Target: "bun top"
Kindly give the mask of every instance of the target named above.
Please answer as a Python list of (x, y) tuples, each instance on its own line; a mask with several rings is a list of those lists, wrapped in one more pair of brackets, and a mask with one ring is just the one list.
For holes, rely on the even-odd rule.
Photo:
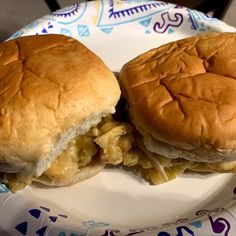
[[(0, 171), (13, 172), (27, 172), (39, 175), (52, 164), (51, 163), (62, 150), (71, 138), (73, 138), (78, 132), (83, 133), (91, 123), (97, 123), (100, 117), (114, 112), (116, 104), (120, 95), (120, 90), (116, 79), (113, 74), (97, 56), (83, 45), (76, 40), (62, 35), (37, 35), (23, 37), (8, 41), (0, 44)], [(82, 128), (80, 126), (82, 123), (87, 126)], [(92, 120), (95, 115), (96, 119)]]
[(236, 144), (236, 33), (209, 33), (169, 43), (158, 48), (149, 51), (137, 57), (126, 64), (121, 71), (120, 78), (121, 85), (128, 100), (131, 117), (133, 121), (143, 134), (149, 134), (156, 140), (184, 150), (191, 150), (204, 147), (225, 153), (229, 153), (234, 152)]

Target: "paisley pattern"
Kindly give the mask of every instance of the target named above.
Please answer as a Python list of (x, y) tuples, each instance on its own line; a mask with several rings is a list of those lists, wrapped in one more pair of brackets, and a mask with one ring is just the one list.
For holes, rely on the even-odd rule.
[(101, 11), (98, 22), (97, 23), (97, 27), (118, 26), (116, 25), (126, 24), (135, 21), (140, 20), (159, 13), (164, 11), (168, 11), (171, 7), (170, 5), (166, 3), (155, 2), (142, 1), (141, 0), (139, 4), (123, 4), (122, 5), (123, 1), (116, 1), (111, 1), (110, 0), (108, 10), (107, 8), (107, 4), (104, 4), (104, 1), (101, 1)]
[[(10, 39), (22, 36), (22, 35), (55, 33), (62, 34), (80, 39), (87, 39), (96, 40), (100, 37), (105, 38), (112, 36), (116, 37), (121, 33), (126, 35), (135, 27), (148, 38), (157, 35), (165, 37), (176, 32), (186, 31), (193, 35), (203, 31), (215, 30), (220, 31), (236, 31), (235, 29), (216, 19), (208, 17), (204, 14), (197, 11), (166, 3), (157, 1), (137, 0), (128, 0), (124, 1), (120, 0), (112, 1), (101, 0), (92, 2), (78, 3), (63, 9), (57, 11), (49, 15), (35, 21), (21, 29), (12, 35)], [(172, 222), (168, 222), (160, 226), (154, 226), (131, 228), (121, 228), (106, 222), (95, 219), (80, 219), (80, 214), (76, 215), (76, 224), (71, 224), (74, 215), (62, 212), (50, 204), (34, 203), (37, 205), (25, 205), (23, 210), (20, 211), (19, 218), (14, 216), (12, 221), (5, 225), (0, 224), (0, 236), (1, 234), (1, 227), (9, 229), (10, 235), (35, 235), (44, 236), (48, 235), (67, 236), (86, 236), (90, 235), (103, 236), (129, 236), (133, 235), (178, 236), (236, 236), (236, 187), (232, 190), (232, 194), (228, 196), (229, 207), (221, 206), (211, 209), (199, 210), (191, 217), (182, 218)], [(15, 206), (14, 199), (5, 185), (0, 184), (0, 202), (5, 209), (10, 212)]]
[[(169, 32), (170, 34), (171, 27), (179, 27), (183, 22), (183, 15), (179, 13), (174, 13), (174, 15), (170, 15), (170, 13), (169, 12), (165, 12), (161, 14), (161, 20), (156, 22), (154, 25), (154, 31), (158, 33), (164, 33), (169, 29), (168, 33)], [(173, 31), (172, 29), (171, 34)]]
[[(128, 0), (124, 1), (120, 0), (113, 1), (101, 0), (101, 1), (78, 3), (63, 9), (59, 10), (32, 23), (26, 26), (11, 36), (10, 38), (14, 38), (19, 37), (25, 34), (34, 34), (57, 33), (77, 38), (84, 37), (91, 37), (94, 35), (98, 36), (102, 33), (108, 34), (112, 34), (118, 26), (120, 31), (126, 28), (121, 26), (127, 26), (130, 24), (140, 24), (144, 26), (143, 31), (144, 34), (150, 34), (154, 33), (161, 34), (165, 33), (168, 34), (173, 33), (176, 29), (180, 30), (182, 29), (199, 32), (213, 30), (217, 27), (217, 31), (226, 31), (224, 30), (236, 31), (233, 27), (231, 28), (223, 22), (208, 16), (195, 10), (191, 10), (175, 5), (158, 1), (136, 0)], [(92, 26), (93, 31), (89, 30)]]
[(71, 6), (69, 6), (63, 9), (59, 10), (56, 11), (51, 14), (51, 15), (64, 18), (71, 17), (73, 15), (77, 14), (79, 11), (81, 7), (82, 6), (78, 3), (79, 4), (75, 4)]
[[(70, 25), (70, 24), (78, 22), (83, 16), (84, 15), (87, 8), (87, 3), (81, 4), (77, 3), (79, 4), (76, 4), (71, 7), (66, 8), (61, 10), (59, 10), (51, 14), (53, 20), (57, 20), (55, 21), (59, 24), (66, 25)], [(50, 20), (50, 17), (49, 18)]]
[(110, 225), (106, 223), (92, 221), (90, 220), (91, 221), (86, 221), (82, 223), (82, 224), (88, 228), (89, 229), (91, 229), (99, 227), (104, 227)]
[(206, 15), (202, 13), (195, 10), (190, 10), (190, 9), (188, 10), (189, 14), (189, 22), (191, 23), (191, 27), (193, 30), (206, 31), (210, 29), (210, 27), (211, 27), (221, 22), (218, 19), (209, 17)]

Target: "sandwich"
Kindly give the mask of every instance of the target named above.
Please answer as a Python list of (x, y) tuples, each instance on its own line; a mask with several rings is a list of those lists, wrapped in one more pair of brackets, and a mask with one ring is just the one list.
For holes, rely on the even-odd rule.
[[(41, 35), (27, 36), (5, 42), (0, 44), (0, 181), (5, 184), (14, 192), (36, 182), (50, 186), (67, 186), (89, 178), (97, 174), (108, 164), (115, 166), (120, 165), (141, 175), (152, 184), (159, 184), (167, 182), (187, 171), (223, 173), (236, 172), (236, 72), (236, 33), (208, 33), (170, 43), (144, 53), (125, 64), (120, 73), (118, 80), (100, 58), (75, 39), (61, 35)], [(128, 118), (126, 118), (125, 106), (128, 111)], [(122, 99), (119, 98), (122, 90)]]
[(114, 155), (118, 158), (129, 139), (130, 125), (125, 123), (115, 121), (111, 116), (115, 111), (115, 107), (120, 97), (120, 88), (116, 78), (100, 58), (75, 39), (61, 35), (38, 35), (21, 37), (0, 44), (0, 181), (6, 184), (13, 192), (23, 188), (33, 182), (38, 182), (51, 186), (67, 186), (95, 175), (104, 168), (106, 162), (102, 160), (101, 156), (111, 162), (117, 162), (112, 159)]
[[(119, 80), (123, 95), (126, 100), (130, 119), (137, 132), (136, 147), (141, 154), (137, 162), (129, 165), (136, 168), (147, 180), (154, 184), (164, 183), (187, 171), (223, 173), (236, 172), (236, 43), (236, 33), (207, 33), (169, 43), (144, 53), (138, 56), (124, 65), (120, 73)], [(141, 162), (145, 160), (146, 166)]]

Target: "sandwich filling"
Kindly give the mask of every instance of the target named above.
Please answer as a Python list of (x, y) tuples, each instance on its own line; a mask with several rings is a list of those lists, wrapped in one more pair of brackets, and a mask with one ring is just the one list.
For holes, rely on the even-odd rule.
[(176, 159), (172, 159), (147, 151), (142, 143), (141, 135), (128, 123), (116, 121), (111, 117), (104, 118), (96, 127), (92, 127), (88, 132), (72, 140), (64, 151), (54, 162), (48, 170), (44, 172), (42, 176), (36, 178), (33, 176), (26, 175), (21, 173), (11, 174), (13, 173), (1, 173), (0, 177), (3, 183), (7, 184), (13, 192), (23, 188), (27, 185), (31, 184), (33, 181), (40, 182), (43, 180), (54, 183), (60, 182), (66, 179), (70, 180), (84, 168), (92, 164), (97, 161), (107, 164), (116, 165), (122, 164), (132, 171), (134, 171), (142, 176), (148, 181), (153, 184), (160, 184), (171, 180), (188, 170), (198, 172), (236, 172), (236, 161), (213, 163), (192, 162), (181, 158)]
[(172, 159), (147, 151), (143, 144), (141, 136), (129, 123), (116, 121), (111, 117), (102, 119), (104, 120), (96, 127), (90, 129), (86, 134), (75, 139), (70, 143), (65, 151), (43, 175), (43, 176), (51, 179), (62, 178), (75, 175), (79, 169), (91, 164), (94, 158), (98, 158), (102, 163), (113, 165), (122, 165), (133, 171), (141, 175), (152, 184), (159, 184), (164, 183), (173, 179), (186, 171), (205, 172), (215, 172), (220, 173), (229, 172), (236, 173), (236, 161), (232, 161), (213, 163), (207, 163), (190, 161), (182, 158)]
[(123, 163), (126, 165), (135, 165), (139, 164), (144, 166), (146, 165), (150, 165), (150, 162), (144, 158), (139, 158), (139, 156), (144, 154), (139, 150), (133, 146), (134, 139), (133, 136), (133, 129), (130, 124), (116, 121), (111, 116), (105, 118), (95, 127), (93, 127), (86, 133), (77, 137), (71, 141), (61, 155), (58, 156), (49, 169), (42, 174), (42, 176), (36, 178), (31, 175), (26, 175), (22, 173), (1, 173), (0, 176), (2, 182), (6, 184), (13, 192), (23, 188), (27, 185), (31, 184), (33, 181), (40, 182), (51, 182), (55, 186), (66, 179), (67, 179), (69, 184), (74, 176), (78, 174), (81, 170), (97, 161), (107, 164), (117, 165)]
[(46, 182), (51, 183), (59, 183), (66, 180), (69, 184), (74, 177), (76, 175), (84, 168), (94, 163), (95, 161), (100, 162), (106, 162), (118, 164), (122, 161), (121, 157), (130, 145), (131, 141), (130, 142), (131, 125), (115, 122), (110, 116), (102, 120), (96, 127), (92, 127), (88, 132), (75, 138), (69, 143), (67, 147), (57, 158), (53, 163), (50, 168), (43, 173), (42, 176), (35, 178), (34, 176), (21, 173), (1, 173), (0, 176), (1, 181), (7, 185), (13, 192), (23, 188), (27, 185), (31, 184), (33, 181), (40, 182)]

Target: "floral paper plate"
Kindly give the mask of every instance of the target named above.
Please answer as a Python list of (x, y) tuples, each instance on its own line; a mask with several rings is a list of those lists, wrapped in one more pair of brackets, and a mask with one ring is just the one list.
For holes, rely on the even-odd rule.
[[(42, 188), (31, 186), (12, 195), (4, 185), (0, 185), (0, 235), (57, 236), (86, 236), (90, 235), (103, 236), (143, 235), (168, 236), (236, 236), (236, 177), (232, 174), (184, 175), (171, 182), (158, 186), (150, 186), (134, 176), (121, 170), (106, 169), (95, 177), (70, 187), (60, 188)], [(15, 33), (11, 38), (15, 38), (24, 35), (58, 33), (77, 38), (89, 48), (99, 55), (113, 71), (119, 71), (122, 65), (142, 52), (168, 42), (209, 31), (235, 31), (235, 29), (216, 19), (207, 16), (199, 12), (174, 5), (156, 1), (100, 1), (80, 3), (63, 9), (37, 20)]]

